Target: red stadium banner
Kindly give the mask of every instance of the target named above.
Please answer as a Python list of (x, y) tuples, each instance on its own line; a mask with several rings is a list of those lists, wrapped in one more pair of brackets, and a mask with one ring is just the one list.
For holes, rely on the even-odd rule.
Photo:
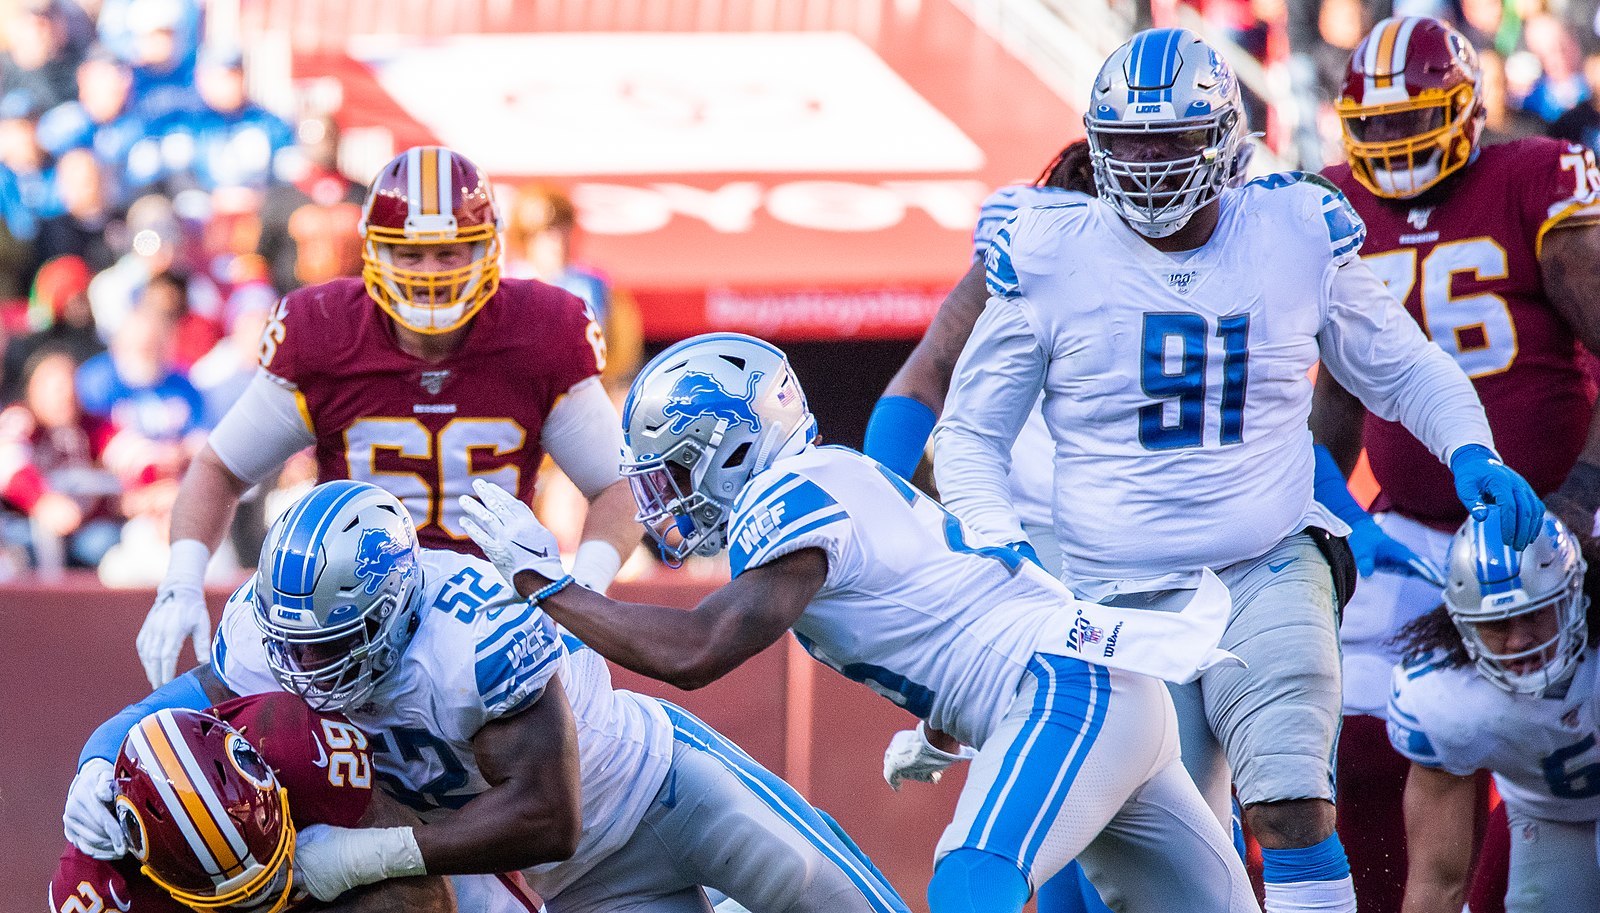
[[(916, 338), (968, 261), (970, 233), (980, 200), (997, 185), (1032, 178), (1063, 144), (1081, 134), (1079, 114), (947, 0), (905, 6), (884, 0), (797, 5), (807, 13), (758, 21), (749, 9), (704, 12), (705, 4), (470, 3), (473, 34), (429, 30), (434, 3), (415, 4), (417, 16), (364, 23), (353, 5), (293, 0), (265, 0), (245, 6), (246, 30), (277, 28), (292, 35), (296, 80), (335, 77), (342, 87), (341, 123), (348, 129), (384, 128), (396, 148), (438, 141), (463, 151), (506, 185), (542, 180), (568, 189), (581, 213), (580, 257), (640, 301), (647, 337), (665, 340), (709, 329), (742, 329), (781, 339)], [(390, 151), (373, 149), (374, 167)]]

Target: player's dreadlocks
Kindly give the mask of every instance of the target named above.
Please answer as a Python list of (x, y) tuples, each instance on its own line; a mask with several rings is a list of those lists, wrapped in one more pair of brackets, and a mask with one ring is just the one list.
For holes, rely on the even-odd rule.
[(1080, 139), (1063, 148), (1046, 167), (1035, 181), (1034, 186), (1059, 188), (1096, 196), (1097, 192), (1094, 180), (1091, 156), (1087, 139)]

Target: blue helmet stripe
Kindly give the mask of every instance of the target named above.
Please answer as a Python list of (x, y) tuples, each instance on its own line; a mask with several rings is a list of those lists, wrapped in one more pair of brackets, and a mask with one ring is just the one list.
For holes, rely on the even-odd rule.
[(1492, 509), (1484, 519), (1474, 524), (1477, 559), (1476, 575), (1483, 595), (1492, 595), (1509, 591), (1520, 587), (1520, 554), (1505, 544), (1501, 531), (1499, 512)]
[(272, 587), (280, 593), (309, 594), (314, 587), (316, 572), (316, 548), (338, 511), (366, 488), (363, 484), (346, 480), (340, 480), (320, 486), (304, 498), (287, 523), (285, 531), (275, 550)]

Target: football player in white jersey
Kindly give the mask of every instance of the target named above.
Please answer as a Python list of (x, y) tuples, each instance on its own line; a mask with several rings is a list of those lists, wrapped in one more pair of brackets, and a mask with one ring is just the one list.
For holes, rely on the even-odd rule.
[[(700, 885), (712, 886), (758, 913), (906, 913), (907, 908), (876, 871), (795, 792), (693, 716), (649, 697), (612, 689), (606, 664), (529, 603), (520, 601), (482, 558), (418, 547), (409, 515), (392, 495), (365, 482), (335, 481), (316, 487), (269, 530), (257, 574), (231, 597), (213, 644), (212, 663), (182, 677), (98, 729), (89, 746), (116, 744), (136, 717), (155, 708), (282, 689), (298, 693), (316, 707), (342, 710), (368, 734), (383, 789), (415, 809), (428, 827), (383, 829), (305, 828), (294, 856), (298, 879), (317, 899), (329, 900), (356, 886), (402, 875), (521, 871), (552, 913), (598, 913), (621, 908), (656, 913), (702, 913), (711, 909)], [(80, 775), (68, 806), (86, 808), (98, 784)]]
[(928, 899), (934, 913), (1018, 912), (1036, 887), (1076, 856), (1114, 906), (1151, 913), (1258, 910), (1240, 859), (1180, 764), (1174, 711), (1162, 681), (1131, 669), (1183, 679), (1230, 657), (1214, 648), (1229, 611), (1225, 588), (1213, 577), (1180, 612), (1135, 612), (1079, 603), (1053, 577), (1006, 547), (971, 538), (956, 518), (880, 464), (852, 450), (815, 446), (817, 426), (783, 352), (765, 342), (736, 334), (711, 334), (684, 341), (658, 355), (635, 380), (624, 408), (625, 464), (643, 520), (669, 562), (728, 551), (734, 578), (691, 610), (619, 602), (569, 584), (547, 530), (512, 495), (485, 482), (463, 504), (469, 533), (520, 591), (604, 656), (634, 671), (689, 689), (722, 676), (791, 630), (813, 657), (897, 703), (954, 742), (922, 745), (898, 770), (926, 777), (977, 750), (954, 818), (939, 843)]
[[(1248, 662), (1249, 670), (1218, 666), (1178, 698), (1187, 746), (1213, 737), (1218, 771), (1225, 755), (1250, 828), (1263, 848), (1268, 911), (1354, 911), (1348, 864), (1335, 832), (1331, 758), (1341, 712), (1335, 580), (1351, 576), (1345, 525), (1313, 499), (1313, 451), (1307, 421), (1313, 387), (1306, 374), (1318, 360), (1375, 413), (1401, 421), (1453, 470), (1459, 496), (1477, 512), (1500, 511), (1508, 541), (1524, 546), (1536, 532), (1543, 509), (1528, 484), (1498, 461), (1480, 403), (1461, 369), (1424, 335), (1357, 256), (1365, 228), (1336, 188), (1313, 175), (1274, 175), (1231, 188), (1244, 128), (1237, 80), (1225, 60), (1190, 31), (1143, 31), (1111, 55), (1096, 80), (1085, 117), (1099, 199), (1018, 211), (998, 233), (986, 261), (990, 299), (961, 356), (936, 436), (936, 477), (951, 509), (982, 535), (1005, 543), (1023, 538), (1007, 483), (1010, 446), (1040, 393), (1055, 446), (1054, 522), (1067, 584), (1086, 598), (1133, 606), (1195, 586), (1203, 569), (1213, 568), (1234, 593), (1234, 613), (1222, 645)], [(1229, 815), (1228, 776), (1191, 768), (1221, 821)]]
[(1473, 773), (1491, 770), (1510, 824), (1511, 851), (1506, 913), (1557, 913), (1594, 908), (1600, 901), (1600, 745), (1599, 651), (1588, 640), (1585, 564), (1577, 538), (1555, 516), (1547, 514), (1537, 538), (1520, 553), (1499, 543), (1493, 514), (1484, 522), (1468, 519), (1450, 543), (1445, 605), (1411, 623), (1401, 634), (1410, 655), (1395, 668), (1387, 725), (1391, 744), (1411, 761), (1404, 797), (1408, 867), (1403, 909), (1408, 913), (1456, 913), (1461, 910), (1473, 854), (1473, 824), (1478, 802)]

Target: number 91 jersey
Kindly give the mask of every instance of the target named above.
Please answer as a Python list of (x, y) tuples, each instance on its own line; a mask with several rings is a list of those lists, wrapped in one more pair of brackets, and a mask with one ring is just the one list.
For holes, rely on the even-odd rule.
[[(1592, 397), (1577, 359), (1573, 331), (1546, 299), (1538, 257), (1546, 233), (1566, 220), (1593, 220), (1600, 177), (1591, 152), (1578, 146), (1540, 136), (1481, 148), (1476, 159), (1437, 190), (1412, 200), (1383, 200), (1361, 186), (1343, 163), (1326, 169), (1325, 175), (1342, 190), (1368, 227), (1362, 257), (1430, 337), (1454, 359), (1475, 384), (1503, 458), (1543, 495), (1558, 487), (1578, 456), (1590, 420)], [(1448, 470), (1400, 425), (1367, 415), (1363, 434), (1372, 470), (1382, 490), (1376, 508), (1394, 510), (1443, 530), (1455, 530), (1465, 518)]]
[(558, 400), (576, 384), (597, 374), (605, 362), (601, 332), (581, 299), (538, 281), (508, 279), (472, 320), (461, 348), (440, 362), (428, 362), (402, 351), (390, 323), (357, 279), (342, 279), (294, 291), (280, 302), (263, 335), (260, 363), (269, 376), (296, 392), (303, 417), (315, 437), (319, 480), (349, 478), (380, 485), (407, 505), (423, 546), (479, 554), (461, 527), (458, 497), (471, 492), (472, 480), (484, 477), (530, 502), (543, 452), (540, 442), (544, 423)]

